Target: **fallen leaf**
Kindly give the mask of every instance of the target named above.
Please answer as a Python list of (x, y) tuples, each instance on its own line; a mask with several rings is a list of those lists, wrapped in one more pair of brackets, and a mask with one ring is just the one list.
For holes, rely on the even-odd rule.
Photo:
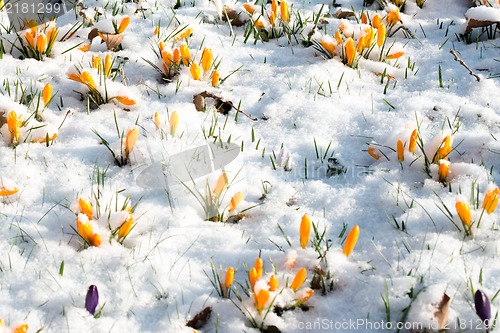
[(230, 20), (232, 25), (238, 27), (243, 26), (247, 21), (246, 19), (242, 18), (241, 17), (240, 13), (237, 12), (231, 8), (227, 6), (224, 6), (223, 11), (222, 20), (225, 21)]
[(98, 32), (98, 33), (101, 38), (106, 44), (107, 49), (109, 50), (113, 50), (118, 47), (121, 43), (124, 37), (124, 34), (111, 34)]
[(201, 329), (208, 321), (210, 317), (212, 311), (211, 307), (206, 307), (201, 311), (197, 314), (190, 320), (185, 325), (194, 329)]
[(438, 326), (439, 330), (445, 329), (448, 321), (449, 308), (451, 301), (450, 297), (445, 293), (444, 293), (441, 301), (437, 307), (437, 311), (434, 313), (434, 317), (438, 320)]

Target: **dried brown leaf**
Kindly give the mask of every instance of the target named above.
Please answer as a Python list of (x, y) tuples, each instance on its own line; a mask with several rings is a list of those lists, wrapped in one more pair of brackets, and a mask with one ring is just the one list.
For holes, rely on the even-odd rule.
[(354, 12), (346, 10), (338, 9), (333, 15), (334, 18), (340, 19), (344, 19), (350, 17), (355, 16)]
[(466, 34), (471, 32), (473, 28), (476, 28), (487, 27), (494, 24), (499, 24), (500, 22), (490, 21), (485, 21), (473, 19), (468, 19), (467, 26), (465, 30), (465, 32)]
[(206, 307), (201, 311), (197, 314), (190, 320), (185, 325), (194, 329), (201, 329), (208, 321), (210, 317), (212, 311), (211, 307)]
[(198, 94), (193, 97), (193, 102), (197, 111), (202, 112), (205, 108), (205, 98), (201, 95), (203, 94)]
[(437, 318), (438, 322), (438, 326), (439, 330), (440, 330), (445, 328), (448, 321), (449, 309), (451, 301), (451, 299), (445, 292), (438, 306), (437, 304), (437, 310), (434, 314), (434, 317)]
[(107, 49), (109, 50), (113, 50), (118, 47), (121, 43), (124, 37), (124, 34), (113, 34), (103, 33), (99, 32), (99, 35), (106, 44)]
[(224, 6), (223, 11), (222, 20), (225, 21), (230, 20), (232, 25), (238, 27), (243, 26), (247, 21), (246, 19), (241, 17), (240, 13), (237, 12), (231, 8), (227, 6)]

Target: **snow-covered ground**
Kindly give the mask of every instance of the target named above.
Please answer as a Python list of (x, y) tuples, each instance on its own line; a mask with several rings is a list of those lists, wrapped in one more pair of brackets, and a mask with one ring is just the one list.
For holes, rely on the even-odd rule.
[[(468, 19), (497, 22), (499, 4), (471, 9), (471, 0), (427, 0), (420, 9), (413, 0), (408, 0), (393, 28), (386, 19), (395, 13), (396, 5), (363, 7), (363, 0), (288, 2), (291, 20), (285, 22), (278, 4), (275, 27), (304, 25), (295, 32), (274, 38), (268, 17), (273, 4), (254, 3), (255, 14), (249, 16), (241, 1), (182, 0), (179, 7), (171, 0), (133, 2), (85, 0), (75, 11), (57, 18), (58, 35), (49, 56), (34, 59), (42, 31), (1, 32), (5, 53), (0, 61), (0, 166), (0, 267), (0, 314), (7, 332), (28, 327), (28, 332), (194, 332), (294, 332), (402, 330), (418, 332), (443, 328), (468, 332), (486, 330), (474, 306), (474, 292), (480, 288), (490, 299), (492, 321), (498, 313), (500, 284), (498, 212), (482, 208), (486, 192), (498, 185), (500, 156), (499, 43), (492, 28), (474, 28), (468, 42), (462, 37)], [(229, 142), (237, 149), (219, 165), (193, 157), (195, 147), (203, 151), (209, 142)], [(187, 42), (191, 63), (209, 66), (196, 81), (192, 74), (195, 68), (174, 64), (174, 49)], [(348, 39), (351, 35), (355, 46), (372, 31), (374, 35), (349, 67)], [(249, 22), (239, 27), (218, 17), (223, 4)], [(99, 300), (95, 317), (86, 310), (86, 293), (92, 284), (98, 288)], [(346, 235), (357, 224), (360, 232), (352, 254), (345, 256)], [(301, 247), (301, 223), (306, 213), (313, 223), (306, 248)], [(226, 273), (230, 266), (236, 271), (228, 297), (221, 297)], [(259, 256), (264, 268), (252, 289), (249, 274)], [(388, 34), (382, 47), (377, 41), (381, 32), (371, 20), (379, 14)], [(206, 91), (206, 111), (197, 112), (192, 97)], [(471, 221), (462, 222), (456, 209), (463, 202), (470, 206)], [(218, 99), (234, 105), (227, 115), (215, 111)], [(29, 44), (29, 34), (33, 34), (35, 53), (26, 49), (22, 58), (19, 40)], [(171, 83), (161, 80), (164, 61), (171, 62)], [(195, 324), (190, 320), (209, 306), (211, 317)], [(261, 21), (267, 32), (255, 37), (251, 20)], [(241, 191), (243, 200), (229, 213), (230, 199)], [(307, 273), (305, 283), (291, 282), (302, 267)], [(450, 52), (450, 48), (480, 78), (479, 82)], [(210, 82), (215, 66), (222, 81), (214, 88)], [(101, 39), (116, 40), (118, 31), (124, 37), (108, 49)], [(212, 49), (213, 65), (202, 55), (205, 47)], [(335, 17), (338, 10), (355, 14), (343, 20)], [(92, 211), (85, 215), (84, 201), (92, 203)], [(94, 27), (102, 34), (89, 42)], [(193, 35), (175, 39), (190, 28)], [(268, 285), (274, 273), (279, 286)], [(166, 57), (159, 59), (160, 41)], [(442, 301), (445, 294), (450, 297), (449, 307)], [(341, 28), (341, 45), (334, 37)], [(105, 68), (114, 59), (109, 77)], [(87, 98), (90, 87), (95, 100)], [(362, 24), (363, 10), (369, 19)], [(168, 166), (165, 177), (160, 165)], [(202, 207), (212, 198), (212, 207)], [(226, 152), (215, 151), (215, 159)]]

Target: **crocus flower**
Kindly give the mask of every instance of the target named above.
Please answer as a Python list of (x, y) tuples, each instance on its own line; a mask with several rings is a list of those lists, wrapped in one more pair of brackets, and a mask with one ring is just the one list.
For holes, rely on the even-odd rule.
[(121, 21), (117, 29), (117, 33), (119, 34), (124, 32), (128, 26), (130, 22), (130, 18), (129, 16), (125, 16)]
[(212, 86), (215, 87), (219, 84), (220, 79), (220, 75), (218, 71), (216, 70), (214, 70), (212, 74)]
[(404, 55), (404, 52), (402, 51), (398, 51), (400, 52), (397, 52), (390, 54), (385, 57), (388, 59), (397, 59)]
[(290, 18), (288, 6), (288, 4), (285, 0), (281, 0), (280, 6), (280, 10), (281, 20), (284, 22), (288, 22)]
[(389, 25), (389, 26), (393, 26), (397, 24), (401, 19), (400, 20), (400, 15), (399, 8), (395, 8), (397, 9), (392, 10), (387, 13), (386, 20)]
[(154, 122), (157, 129), (159, 129), (161, 126), (161, 120), (158, 112), (155, 112), (154, 117)]
[(306, 214), (305, 213), (302, 217), (300, 227), (300, 244), (303, 249), (305, 249), (306, 248), (309, 241), (311, 226), (311, 222), (310, 217)]
[(52, 86), (50, 83), (46, 83), (42, 91), (42, 99), (45, 105), (47, 105), (50, 101), (52, 97)]
[(77, 215), (77, 230), (80, 236), (84, 239), (87, 244), (97, 247), (101, 245), (101, 239), (100, 235), (94, 233), (92, 228), (86, 215), (80, 213), (80, 214)]
[(466, 201), (465, 197), (459, 195), (456, 200), (456, 210), (460, 219), (464, 225), (470, 228), (472, 221), (472, 219), (470, 211), (470, 207), (468, 203)]
[(201, 78), (201, 71), (199, 66), (197, 63), (193, 63), (190, 67), (190, 71), (191, 75), (194, 80), (200, 80)]
[(418, 131), (419, 130), (415, 129), (411, 132), (409, 144), (408, 151), (412, 153), (415, 151), (417, 144), (418, 135)]
[(7, 116), (7, 123), (8, 129), (11, 134), (11, 143), (14, 143), (19, 142), (20, 132), (20, 128), (22, 124), (22, 122), (15, 111), (10, 111)]
[(307, 272), (305, 268), (301, 268), (296, 274), (290, 286), (290, 288), (294, 291), (296, 291), (301, 287), (305, 280), (307, 275)]
[(498, 203), (499, 198), (500, 194), (500, 191), (498, 187), (494, 185), (489, 185), (486, 191), (482, 206), (483, 209), (489, 214), (491, 214), (495, 209)]
[(190, 60), (190, 52), (188, 47), (186, 44), (182, 44), (180, 47), (180, 52), (184, 66), (189, 66)]
[(262, 275), (263, 271), (263, 260), (261, 258), (257, 258), (255, 261), (254, 266), (256, 270), (257, 276), (259, 279)]
[(0, 184), (0, 197), (3, 196), (9, 196), (14, 194), (18, 192), (18, 188), (13, 186), (8, 186), (4, 184)]
[(178, 126), (179, 118), (177, 111), (173, 111), (171, 115), (169, 120), (170, 126), (170, 133), (173, 137), (175, 134)]
[(16, 327), (13, 331), (13, 333), (26, 333), (28, 330), (28, 325), (26, 324), (21, 324), (21, 325)]
[(139, 132), (138, 127), (134, 126), (128, 130), (126, 135), (125, 150), (125, 156), (127, 159), (129, 155), (133, 149), (138, 138)]
[(136, 103), (136, 101), (132, 99), (125, 96), (115, 96), (114, 99), (115, 99), (120, 103), (127, 106), (135, 105)]
[(357, 242), (357, 240), (359, 236), (359, 226), (355, 225), (350, 231), (346, 238), (345, 243), (343, 248), (343, 252), (346, 256), (350, 256)]
[(385, 24), (381, 23), (380, 24), (377, 29), (377, 44), (380, 49), (383, 45), (384, 45), (386, 37), (386, 28)]
[(105, 56), (104, 65), (104, 73), (106, 77), (109, 77), (111, 74), (112, 66), (113, 62), (112, 58), (110, 54), (108, 54)]
[(175, 64), (180, 65), (181, 60), (181, 56), (179, 48), (175, 48), (173, 51), (173, 60)]
[(92, 57), (92, 67), (95, 68), (100, 72), (102, 68), (102, 64), (100, 56), (94, 55)]
[(31, 31), (27, 31), (25, 34), (25, 38), (28, 44), (31, 48), (35, 48), (35, 43), (34, 36)]
[(167, 67), (171, 66), (173, 62), (173, 55), (169, 51), (165, 50), (161, 52), (162, 59), (164, 63)]
[(380, 25), (382, 22), (382, 18), (379, 14), (375, 14), (372, 18), (372, 26), (376, 29), (378, 29)]
[(365, 46), (365, 41), (366, 37), (367, 36), (363, 35), (358, 39), (357, 47), (356, 45), (356, 51), (359, 53), (361, 53), (363, 50)]
[(306, 288), (297, 292), (297, 305), (303, 304), (305, 302), (311, 298), (314, 294), (314, 290), (313, 290), (310, 288)]
[(277, 0), (272, 0), (271, 5), (271, 10), (275, 17), (277, 16), (278, 2)]
[(243, 197), (243, 193), (240, 191), (233, 195), (233, 196), (230, 201), (229, 207), (228, 211), (230, 212), (234, 210), (239, 204), (242, 201)]
[(343, 40), (341, 35), (340, 30), (337, 30), (334, 35), (335, 39), (337, 43), (338, 44), (342, 44)]
[(269, 16), (269, 23), (272, 25), (274, 25), (276, 21), (276, 14), (273, 12), (271, 12)]
[(278, 279), (276, 276), (277, 275), (272, 274), (268, 283), (270, 292), (271, 291), (275, 291), (278, 287), (279, 284)]
[(213, 61), (213, 57), (212, 50), (209, 48), (204, 48), (202, 54), (201, 61), (202, 67), (204, 71), (205, 72), (209, 71), (212, 65)]
[(88, 289), (86, 296), (85, 305), (86, 310), (91, 314), (94, 315), (96, 309), (99, 302), (99, 296), (97, 287), (95, 285), (91, 285)]
[(253, 289), (258, 278), (257, 271), (255, 267), (252, 267), (249, 272), (249, 279), (252, 290)]
[(325, 50), (332, 56), (336, 55), (335, 54), (335, 46), (332, 40), (331, 40), (329, 36), (328, 38), (322, 38), (320, 41), (320, 43)]
[(380, 153), (378, 149), (372, 146), (369, 146), (367, 150), (368, 154), (376, 160), (379, 160), (381, 156)]
[(219, 198), (223, 191), (227, 188), (228, 184), (228, 177), (226, 173), (225, 172), (221, 174), (218, 179), (213, 193), (214, 193), (215, 198)]
[(123, 240), (130, 232), (132, 228), (134, 222), (134, 218), (131, 212), (129, 212), (129, 216), (127, 220), (119, 227), (118, 234), (118, 241), (123, 241)]
[(348, 66), (352, 67), (357, 54), (356, 53), (356, 49), (354, 45), (354, 40), (350, 37), (349, 37), (346, 42), (344, 46), (345, 50), (346, 57), (346, 61)]
[(398, 159), (400, 162), (404, 161), (404, 146), (402, 141), (400, 140), (398, 140), (397, 143), (397, 155)]
[(92, 218), (92, 203), (88, 199), (80, 197), (78, 200), (79, 213), (81, 213), (87, 216), (87, 217), (90, 221)]
[(363, 11), (361, 17), (361, 23), (364, 24), (368, 24), (368, 17), (366, 13), (366, 12)]
[(450, 162), (442, 159), (438, 161), (438, 175), (439, 181), (444, 183), (449, 173)]
[(193, 29), (191, 28), (190, 28), (183, 30), (175, 39), (175, 41), (178, 41), (186, 38), (192, 35), (193, 31)]
[(226, 271), (225, 278), (225, 283), (224, 285), (226, 289), (229, 289), (233, 283), (234, 277), (234, 269), (233, 267), (229, 267)]
[(477, 314), (487, 327), (489, 326), (489, 322), (491, 318), (491, 313), (490, 302), (487, 296), (483, 291), (478, 289), (475, 294), (474, 296), (474, 300), (476, 312)]
[(269, 291), (264, 289), (260, 289), (262, 290), (259, 290), (258, 294), (254, 294), (254, 301), (256, 308), (260, 314), (267, 303), (269, 299), (270, 295)]
[(45, 34), (43, 33), (42, 33), (37, 36), (36, 45), (36, 50), (40, 53), (44, 53), (46, 49), (47, 45), (47, 38)]
[(247, 3), (246, 2), (243, 6), (245, 9), (249, 14), (253, 14), (255, 11), (255, 10), (251, 4)]

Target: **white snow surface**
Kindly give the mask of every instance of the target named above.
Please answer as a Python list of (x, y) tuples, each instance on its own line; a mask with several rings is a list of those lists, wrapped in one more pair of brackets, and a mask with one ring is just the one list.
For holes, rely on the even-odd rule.
[[(15, 101), (15, 81), (39, 91), (50, 81), (56, 96), (39, 120), (58, 136), (51, 144), (26, 142), (11, 148), (7, 124), (0, 132), (0, 186), (17, 187), (17, 194), (0, 197), (0, 317), (5, 321), (5, 333), (26, 322), (30, 332), (194, 332), (185, 324), (204, 308), (210, 306), (213, 314), (198, 332), (258, 332), (250, 317), (263, 327), (275, 326), (282, 332), (370, 332), (403, 327), (402, 331), (436, 331), (435, 306), (445, 292), (451, 299), (448, 327), (452, 332), (473, 332), (484, 327), (474, 309), (473, 290), (482, 289), (491, 300), (493, 318), (499, 306), (500, 274), (500, 212), (482, 213), (481, 205), (487, 188), (500, 184), (500, 82), (499, 41), (474, 30), (472, 45), (457, 39), (468, 14), (486, 9), (469, 9), (471, 1), (427, 0), (422, 9), (409, 0), (401, 23), (415, 38), (407, 38), (401, 29), (387, 40), (405, 54), (401, 58), (379, 63), (377, 57), (360, 61), (358, 70), (345, 66), (338, 56), (327, 60), (314, 48), (283, 37), (263, 42), (250, 37), (245, 44), (245, 27), (230, 26), (219, 18), (222, 4), (243, 12), (243, 1), (181, 0), (181, 7), (172, 11), (175, 0), (116, 2), (119, 14), (112, 16), (114, 2), (84, 0), (88, 14), (98, 7), (104, 12), (97, 25), (112, 32), (111, 20), (132, 17), (116, 60), (123, 61), (123, 76), (108, 87), (111, 94), (132, 97), (138, 104), (127, 108), (113, 101), (91, 110), (80, 96), (86, 87), (66, 77), (79, 66), (89, 69), (92, 55), (105, 56), (108, 52), (97, 36), (87, 53), (72, 47), (85, 40), (92, 27), (82, 27), (73, 38), (55, 45), (52, 56), (39, 61), (5, 53), (0, 61), (0, 124), (8, 111), (17, 110), (25, 121), (32, 112)], [(199, 201), (183, 184), (166, 188), (167, 181), (143, 189), (135, 180), (146, 166), (204, 144), (211, 127), (216, 129), (208, 140), (232, 141), (242, 148), (236, 160), (225, 168), (231, 182), (223, 200), (223, 209), (238, 190), (245, 196), (233, 214), (245, 216), (237, 224), (208, 221)], [(333, 289), (323, 296), (320, 289), (307, 301), (307, 311), (297, 307), (279, 314), (272, 311), (266, 316), (255, 309), (253, 294), (247, 296), (248, 270), (259, 255), (264, 261), (263, 277), (256, 284), (260, 291), (272, 273), (279, 278), (279, 292), (272, 292), (268, 305), (292, 305), (311, 283), (315, 267), (321, 264), (311, 240), (304, 250), (299, 243), (300, 220), (306, 212), (331, 246), (319, 245), (333, 279)], [(210, 46), (224, 82), (214, 89), (207, 73), (201, 81), (194, 81), (186, 67), (169, 84), (159, 81), (160, 75), (145, 59), (157, 64), (155, 28), (159, 21), (163, 36), (186, 24), (194, 31), (188, 41), (192, 59), (200, 61), (203, 48)], [(417, 127), (427, 155), (431, 160), (447, 135), (451, 135), (450, 171), (446, 186), (439, 182), (437, 164), (426, 170), (420, 141), (413, 153), (408, 151), (411, 133)], [(85, 247), (76, 227), (77, 198), (88, 198), (94, 204), (94, 231), (104, 230), (100, 247)], [(116, 155), (125, 154), (115, 127), (124, 133), (134, 124), (141, 131), (128, 165), (118, 166), (95, 132), (108, 142)], [(232, 109), (227, 117), (214, 111), (213, 101), (207, 97), (207, 112), (196, 112), (192, 96), (205, 91), (221, 96), (258, 120), (250, 119)], [(211, 283), (213, 266), (223, 282), (225, 269), (235, 268), (235, 289), (228, 300), (219, 296)], [(331, 1), (289, 1), (303, 18), (318, 12), (322, 4), (335, 14)], [(458, 197), (471, 205), (473, 235), (468, 237), (454, 207)], [(122, 224), (132, 206), (135, 226), (122, 244), (108, 234)], [(85, 308), (85, 295), (90, 284), (98, 286), (100, 317), (95, 319)], [(344, 239), (353, 226), (360, 225), (359, 239), (349, 258), (342, 253)], [(207, 181), (213, 190), (222, 171), (218, 170), (196, 179), (196, 188), (203, 192)], [(288, 286), (300, 268), (307, 268), (307, 279), (296, 295)], [(328, 25), (316, 30), (314, 38), (334, 34), (340, 20), (327, 16)], [(58, 27), (65, 32), (79, 19), (70, 13), (58, 18)], [(363, 0), (336, 0), (339, 4), (361, 15)], [(180, 116), (176, 135), (170, 136), (168, 120), (174, 109)], [(451, 47), (480, 78), (478, 82), (449, 52)], [(377, 161), (367, 153), (368, 143), (385, 153)], [(345, 172), (329, 174), (334, 157)], [(404, 143), (404, 161), (398, 161), (397, 141)], [(367, 9), (370, 16), (387, 13), (373, 6)], [(159, 112), (162, 131), (155, 128), (154, 113)], [(195, 193), (192, 180), (183, 181)], [(473, 18), (491, 19), (481, 12)], [(11, 98), (5, 87), (10, 84)]]

